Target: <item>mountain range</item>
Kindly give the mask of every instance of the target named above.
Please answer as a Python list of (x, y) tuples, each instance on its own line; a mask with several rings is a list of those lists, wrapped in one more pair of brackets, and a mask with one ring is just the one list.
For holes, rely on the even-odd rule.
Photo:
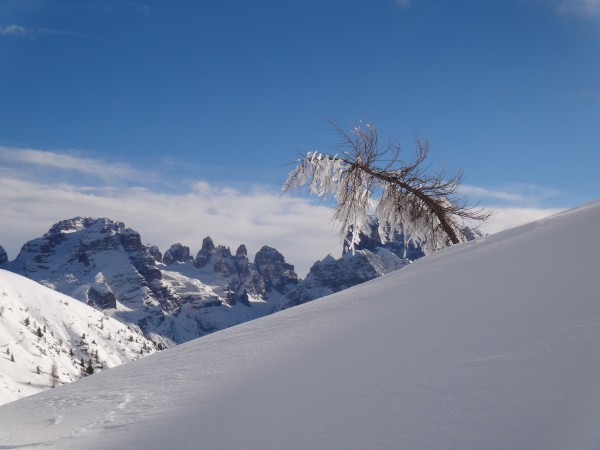
[(97, 219), (79, 217), (55, 223), (42, 237), (27, 242), (14, 260), (9, 262), (4, 251), (0, 249), (0, 267), (33, 280), (45, 286), (77, 299), (134, 328), (148, 338), (165, 346), (170, 346), (339, 291), (401, 268), (425, 254), (418, 243), (405, 243), (400, 233), (381, 239), (377, 222), (371, 221), (361, 236), (361, 242), (352, 250), (344, 246), (342, 257), (337, 259), (330, 255), (315, 263), (304, 280), (299, 279), (293, 267), (278, 250), (267, 246), (262, 247), (251, 260), (243, 243), (233, 253), (228, 247), (216, 244), (207, 236), (195, 258), (188, 247), (179, 243), (171, 245), (163, 254), (156, 246), (145, 245), (137, 232), (123, 223), (105, 218)]

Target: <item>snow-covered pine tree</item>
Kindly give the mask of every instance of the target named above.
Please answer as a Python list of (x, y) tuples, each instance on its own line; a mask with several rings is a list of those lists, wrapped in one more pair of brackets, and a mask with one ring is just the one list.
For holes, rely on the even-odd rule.
[(403, 233), (406, 241), (419, 240), (430, 251), (467, 240), (463, 230), (467, 221), (470, 225), (487, 219), (491, 215), (476, 205), (470, 205), (465, 196), (459, 193), (462, 179), (462, 171), (448, 176), (447, 172), (429, 173), (429, 167), (425, 162), (429, 149), (428, 144), (416, 140), (416, 155), (412, 161), (406, 163), (400, 159), (400, 147), (392, 143), (380, 145), (376, 127), (371, 124), (361, 125), (347, 132), (332, 122), (334, 129), (341, 139), (337, 147), (340, 151), (334, 156), (316, 151), (308, 153), (289, 174), (283, 188), (285, 192), (308, 186), (310, 193), (325, 199), (332, 195), (337, 204), (333, 218), (340, 224), (339, 233), (343, 236), (352, 228), (351, 249), (358, 241), (360, 232), (366, 223), (368, 214), (374, 214), (380, 224), (382, 237), (386, 235), (383, 227)]

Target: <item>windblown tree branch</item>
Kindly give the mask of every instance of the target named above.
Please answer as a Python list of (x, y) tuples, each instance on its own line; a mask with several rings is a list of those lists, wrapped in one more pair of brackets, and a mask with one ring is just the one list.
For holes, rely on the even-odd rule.
[(406, 241), (419, 240), (431, 251), (467, 240), (463, 232), (466, 222), (475, 223), (486, 220), (491, 214), (476, 205), (469, 205), (467, 198), (459, 193), (462, 180), (462, 171), (449, 175), (445, 172), (429, 174), (429, 166), (425, 164), (429, 149), (428, 145), (416, 140), (416, 154), (411, 162), (403, 162), (400, 158), (400, 147), (391, 143), (383, 146), (379, 143), (376, 126), (368, 124), (346, 132), (334, 125), (336, 131), (341, 138), (339, 153), (334, 156), (319, 152), (309, 152), (289, 174), (283, 188), (284, 192), (308, 186), (309, 192), (322, 198), (332, 195), (337, 203), (333, 219), (340, 222), (340, 235), (345, 235), (350, 228), (353, 232), (351, 247), (358, 242), (359, 233), (366, 221), (369, 214), (374, 214), (382, 228), (403, 233)]

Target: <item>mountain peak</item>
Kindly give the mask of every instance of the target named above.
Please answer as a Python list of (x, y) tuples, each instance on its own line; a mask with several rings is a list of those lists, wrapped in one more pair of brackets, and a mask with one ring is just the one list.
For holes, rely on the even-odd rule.
[(95, 218), (78, 216), (73, 218), (60, 221), (54, 224), (50, 229), (48, 233), (50, 234), (63, 233), (69, 233), (87, 229), (97, 229), (104, 232), (109, 230), (116, 231), (124, 230), (129, 228), (122, 222), (116, 222), (107, 218)]

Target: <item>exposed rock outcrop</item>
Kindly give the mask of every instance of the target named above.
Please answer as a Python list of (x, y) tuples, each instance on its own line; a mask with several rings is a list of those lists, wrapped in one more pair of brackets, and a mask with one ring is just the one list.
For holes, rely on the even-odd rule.
[(8, 261), (8, 257), (6, 252), (2, 246), (0, 246), (0, 266), (7, 262)]
[(162, 263), (163, 256), (159, 249), (156, 245), (147, 245), (147, 249), (149, 254), (153, 257), (156, 263)]
[(201, 268), (205, 267), (210, 257), (214, 251), (215, 247), (213, 242), (210, 237), (205, 237), (202, 242), (202, 246), (194, 260), (194, 266), (197, 268)]
[(284, 256), (278, 251), (271, 247), (263, 246), (256, 255), (254, 260), (254, 264), (258, 273), (265, 279), (265, 285), (267, 289), (272, 288), (283, 294), (290, 289), (290, 287), (298, 283), (298, 279), (297, 275), (294, 271), (294, 266), (285, 262)]
[(178, 243), (170, 246), (170, 247), (165, 253), (162, 259), (162, 262), (167, 265), (170, 265), (176, 263), (183, 263), (188, 261), (192, 259), (190, 254), (190, 250), (188, 246), (184, 246), (180, 243)]

